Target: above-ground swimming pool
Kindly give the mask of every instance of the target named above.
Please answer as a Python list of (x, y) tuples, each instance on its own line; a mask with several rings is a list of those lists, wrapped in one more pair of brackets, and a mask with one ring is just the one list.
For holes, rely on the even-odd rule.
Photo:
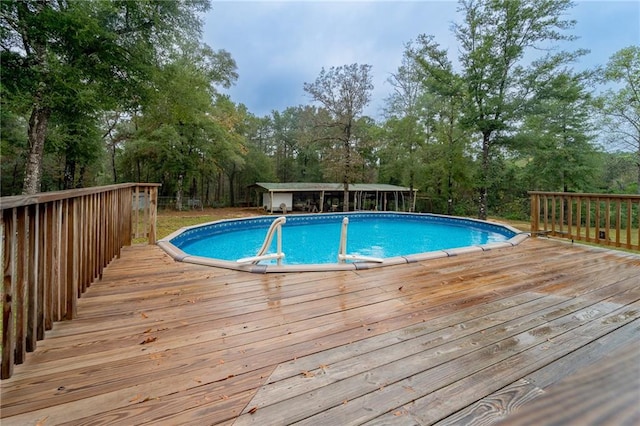
[[(377, 212), (290, 215), (281, 220), (281, 246), (284, 257), (276, 261), (278, 235), (276, 231), (267, 252), (272, 258), (258, 261), (254, 259), (264, 242), (267, 234), (274, 221), (279, 219), (275, 216), (264, 216), (220, 221), (184, 228), (157, 243), (177, 260), (201, 264), (255, 272), (269, 272), (360, 269), (396, 264), (407, 263), (434, 258), (515, 245), (526, 236), (511, 227), (484, 221), (428, 214)], [(346, 232), (346, 250), (340, 251), (343, 228)]]

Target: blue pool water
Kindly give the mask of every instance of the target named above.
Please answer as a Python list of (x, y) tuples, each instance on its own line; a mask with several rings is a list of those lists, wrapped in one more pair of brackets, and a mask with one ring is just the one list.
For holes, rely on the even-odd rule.
[[(282, 246), (285, 257), (283, 263), (291, 265), (337, 263), (342, 219), (349, 216), (347, 253), (382, 258), (386, 258), (505, 241), (514, 236), (515, 232), (501, 226), (483, 222), (434, 215), (391, 213), (343, 213), (335, 214), (297, 215), (287, 216), (287, 221), (282, 228)], [(172, 239), (171, 243), (189, 255), (232, 261), (245, 257), (255, 256), (262, 245), (268, 229), (275, 216), (217, 222), (190, 229)], [(276, 237), (268, 253), (276, 252)], [(276, 261), (263, 262), (265, 265)]]

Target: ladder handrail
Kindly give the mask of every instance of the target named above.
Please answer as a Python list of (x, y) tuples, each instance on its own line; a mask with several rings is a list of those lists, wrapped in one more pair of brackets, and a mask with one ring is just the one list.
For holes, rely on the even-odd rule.
[(344, 217), (342, 221), (341, 233), (338, 256), (338, 263), (344, 263), (348, 260), (359, 260), (367, 262), (383, 263), (385, 259), (374, 257), (364, 256), (356, 254), (347, 254), (347, 239), (348, 225), (349, 221), (348, 217)]
[[(277, 264), (281, 266), (281, 262), (285, 255), (282, 251), (282, 233), (281, 228), (284, 223), (286, 223), (286, 217), (282, 216), (275, 219), (270, 226), (265, 237), (262, 247), (260, 248), (255, 256), (238, 259), (236, 263), (257, 263), (262, 260), (277, 259)], [(277, 233), (277, 253), (265, 254), (271, 245), (274, 233)]]

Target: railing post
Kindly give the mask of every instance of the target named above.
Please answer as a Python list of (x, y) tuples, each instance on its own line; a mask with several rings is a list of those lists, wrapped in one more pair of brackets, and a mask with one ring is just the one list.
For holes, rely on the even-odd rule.
[(582, 210), (582, 199), (579, 195), (576, 199), (576, 231), (577, 239), (581, 239), (581, 228), (582, 214), (581, 216)]
[(124, 209), (125, 217), (129, 219), (123, 224), (125, 229), (123, 231), (124, 245), (129, 246), (132, 244), (132, 235), (133, 229), (132, 225), (133, 207), (133, 200), (131, 194), (126, 190), (124, 197), (124, 202), (125, 206)]
[(596, 201), (595, 216), (595, 242), (599, 244), (601, 239), (600, 237), (601, 227), (601, 201), (599, 197), (597, 197), (595, 201)]
[(151, 191), (149, 216), (153, 218), (149, 235), (150, 241), (155, 244), (156, 234), (157, 184), (128, 184), (88, 188), (21, 196), (2, 197), (0, 225), (0, 268), (4, 272), (0, 292), (2, 300), (2, 363), (0, 376), (4, 379), (11, 376), (14, 365), (23, 362), (27, 353), (35, 350), (37, 341), (44, 338), (45, 330), (51, 329), (53, 322), (74, 318), (77, 314), (77, 301), (96, 278), (101, 278), (103, 270), (120, 251), (123, 245), (131, 244), (132, 226), (132, 209), (131, 188), (138, 187)]
[(62, 320), (62, 308), (60, 304), (61, 296), (60, 297), (62, 278), (62, 263), (63, 243), (62, 239), (64, 234), (63, 229), (63, 200), (54, 201), (54, 211), (53, 218), (54, 222), (52, 256), (53, 256), (52, 275), (52, 320), (55, 322)]
[(557, 202), (557, 198), (554, 194), (554, 196), (552, 196), (552, 212), (551, 233), (553, 236), (556, 232), (557, 218), (557, 208), (556, 210)]
[[(3, 314), (2, 323), (3, 327), (2, 344), (2, 360), (0, 378), (5, 379), (11, 377), (15, 361), (14, 357), (15, 351), (15, 328), (13, 304), (14, 304), (13, 295), (15, 267), (15, 248), (16, 244), (15, 231), (15, 216), (16, 208), (2, 212), (2, 254), (1, 258), (3, 273), (2, 296), (2, 308)], [(5, 212), (8, 214), (5, 220)]]
[(616, 247), (620, 247), (621, 245), (621, 200), (617, 198), (616, 203), (616, 234), (615, 243)]
[[(529, 192), (531, 199), (531, 232), (534, 237), (541, 224), (540, 215), (545, 214), (544, 223), (546, 232), (548, 209), (546, 198), (544, 207), (541, 204), (540, 197), (552, 197), (551, 204), (551, 236), (558, 236), (574, 240), (590, 242), (602, 245), (621, 247), (633, 250), (640, 250), (640, 195), (627, 194), (566, 193), (533, 191)], [(544, 212), (539, 211), (543, 207)]]
[(134, 231), (134, 238), (139, 238), (139, 208), (140, 204), (139, 191), (139, 186), (135, 186), (133, 194), (133, 218), (132, 218), (134, 226), (133, 225)]
[(42, 282), (43, 284), (43, 323), (44, 330), (50, 330), (53, 324), (52, 309), (53, 291), (52, 293), (54, 278), (52, 268), (54, 261), (53, 253), (54, 249), (54, 228), (53, 223), (55, 202), (46, 205), (44, 215), (44, 225), (43, 245), (42, 243), (43, 251)]
[[(627, 241), (626, 248), (631, 248), (632, 243), (631, 236), (631, 231), (633, 224), (633, 217), (632, 204), (631, 200), (627, 200), (627, 208), (626, 239)], [(640, 210), (639, 212), (639, 217), (640, 215)], [(639, 243), (640, 245), (640, 240)]]
[(587, 197), (586, 200), (586, 218), (585, 222), (586, 230), (585, 228), (586, 236), (586, 241), (589, 242), (591, 241), (591, 197)]
[(539, 230), (539, 222), (540, 200), (540, 195), (536, 194), (531, 194), (531, 236), (536, 238)]
[(28, 250), (27, 240), (28, 234), (28, 222), (27, 207), (20, 207), (16, 209), (17, 211), (17, 225), (16, 234), (17, 238), (16, 251), (16, 278), (14, 282), (16, 287), (14, 303), (15, 309), (16, 332), (15, 363), (19, 364), (23, 363), (26, 355), (26, 350), (25, 343), (27, 327), (26, 319), (27, 315), (28, 285), (27, 287), (28, 264), (27, 266)]
[(157, 238), (156, 232), (157, 234), (157, 209), (158, 187), (151, 187), (149, 193), (149, 238), (148, 236), (149, 245), (155, 245)]
[(78, 290), (76, 278), (77, 274), (76, 259), (78, 255), (78, 241), (79, 235), (77, 227), (77, 214), (78, 208), (76, 199), (70, 199), (67, 208), (67, 228), (68, 232), (67, 237), (67, 258), (66, 285), (64, 290), (66, 294), (65, 298), (66, 300), (65, 319), (70, 320), (76, 317), (77, 313), (77, 296)]
[(609, 245), (610, 239), (611, 217), (611, 211), (610, 198), (607, 198), (605, 204), (606, 211), (605, 214), (605, 237), (606, 245)]
[(32, 352), (36, 349), (37, 335), (37, 323), (38, 301), (39, 286), (38, 285), (38, 270), (37, 265), (39, 254), (37, 245), (39, 226), (38, 222), (39, 218), (39, 203), (26, 208), (29, 216), (27, 245), (28, 249), (28, 258), (26, 259), (27, 273), (26, 277), (28, 293), (27, 300), (26, 331), (26, 344), (25, 348), (27, 352)]

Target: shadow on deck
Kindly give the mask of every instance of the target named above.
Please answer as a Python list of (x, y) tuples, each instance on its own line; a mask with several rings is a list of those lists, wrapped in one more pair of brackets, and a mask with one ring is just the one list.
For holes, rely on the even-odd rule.
[(13, 378), (2, 381), (2, 425), (47, 424), (234, 424), (279, 425), (295, 423), (321, 425), (373, 424), (488, 424), (498, 422), (540, 424), (640, 424), (640, 257), (542, 239), (531, 239), (516, 247), (372, 270), (258, 275), (175, 262), (155, 246), (131, 246), (106, 269), (102, 280), (93, 284), (78, 304), (78, 319), (56, 324), (22, 366), (16, 366)]

